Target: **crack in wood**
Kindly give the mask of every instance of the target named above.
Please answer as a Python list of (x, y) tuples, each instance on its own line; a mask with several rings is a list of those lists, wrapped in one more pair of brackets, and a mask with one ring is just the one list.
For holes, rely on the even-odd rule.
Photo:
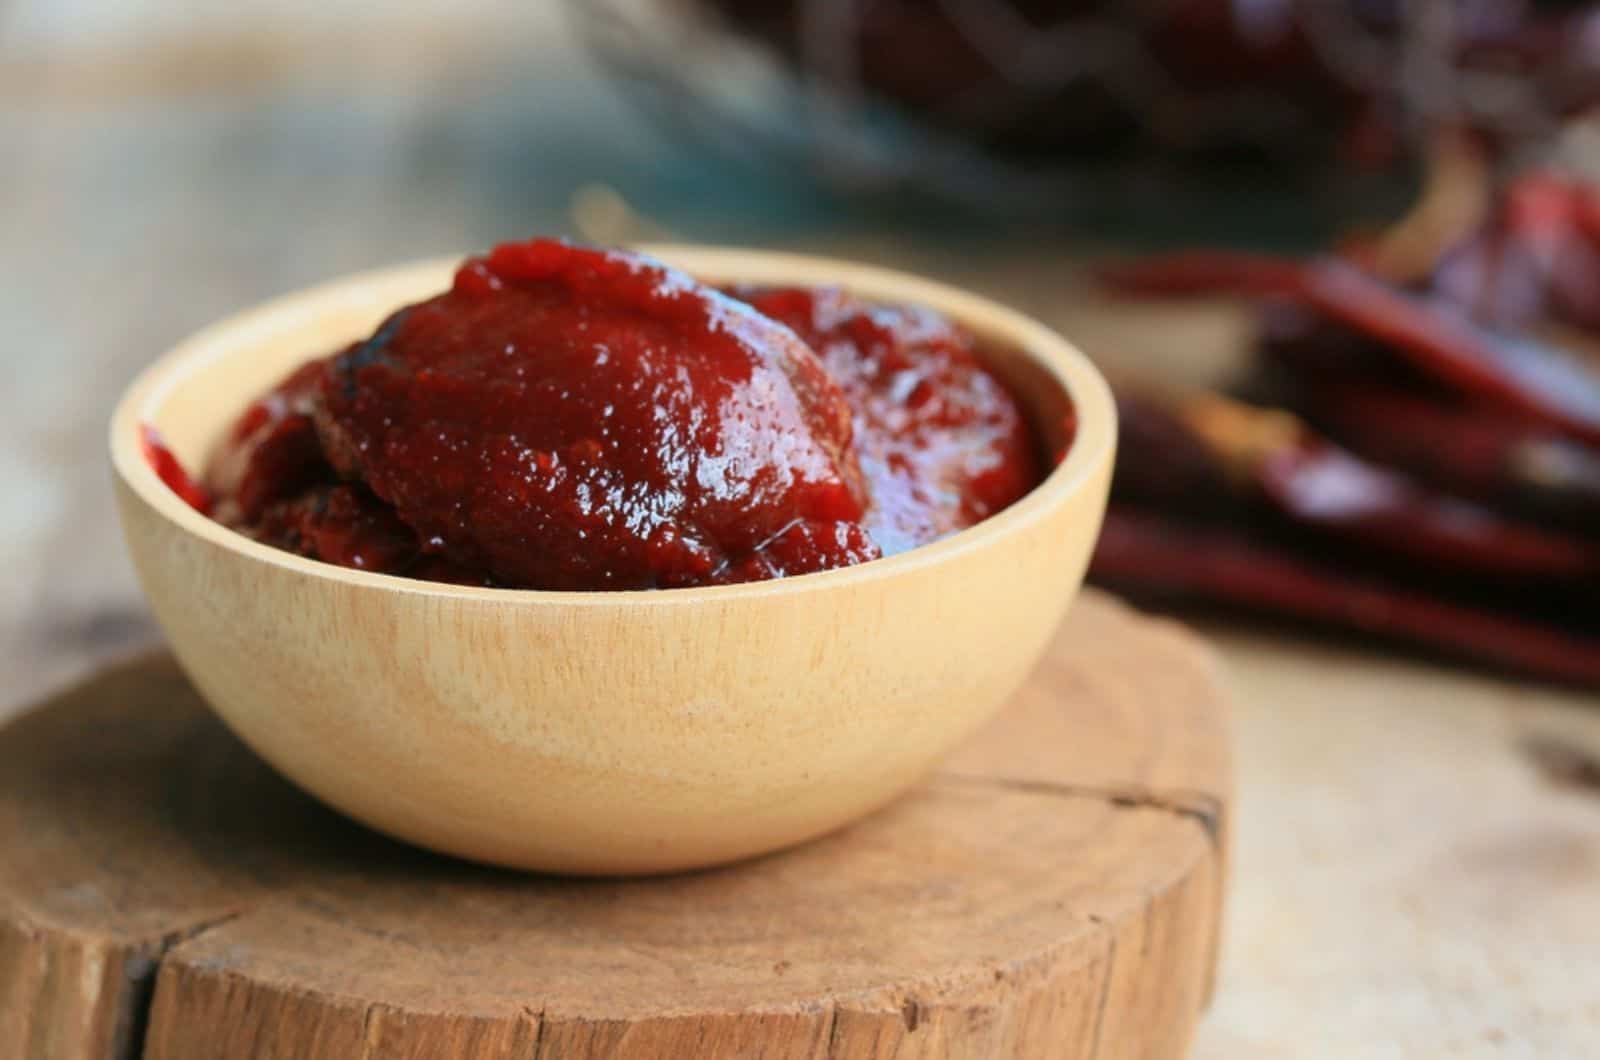
[(842, 1055), (840, 1051), (841, 1042), (840, 1012), (839, 1005), (835, 1003), (829, 1007), (828, 1021), (826, 1035), (826, 1047), (825, 1060), (838, 1060)]
[(975, 786), (986, 786), (1025, 793), (1085, 798), (1104, 801), (1117, 808), (1146, 808), (1164, 811), (1197, 821), (1214, 845), (1218, 845), (1222, 811), (1221, 802), (1217, 797), (1201, 792), (1178, 789), (1162, 792), (1136, 788), (1110, 788), (1017, 778), (997, 777), (946, 771), (934, 774), (935, 779), (954, 781)]
[(1097, 1060), (1101, 1055), (1105, 1018), (1115, 974), (1117, 955), (1117, 940), (1115, 932), (1108, 921), (1102, 915), (1090, 913), (1087, 918), (1106, 933), (1108, 947), (1105, 974), (1096, 1006), (1091, 1043), (1090, 1060)]
[(368, 1002), (365, 1007), (363, 1015), (361, 1060), (369, 1060), (373, 1057), (378, 1035), (381, 1030), (378, 1016), (379, 1012), (384, 1006), (378, 1002)]
[[(548, 1006), (541, 1006), (537, 1013), (533, 1041), (528, 1053), (532, 1060), (545, 1060), (543, 1047), (548, 1023)], [(523, 1005), (522, 1009), (523, 1015), (529, 1015), (531, 1011), (531, 1006)]]
[(154, 1003), (157, 978), (164, 962), (174, 948), (245, 915), (246, 910), (237, 910), (229, 913), (201, 920), (162, 935), (156, 942), (151, 952), (141, 952), (129, 958), (125, 969), (126, 995), (121, 1003), (126, 1026), (119, 1028), (122, 1055), (129, 1060), (142, 1060), (148, 1047), (147, 1037)]

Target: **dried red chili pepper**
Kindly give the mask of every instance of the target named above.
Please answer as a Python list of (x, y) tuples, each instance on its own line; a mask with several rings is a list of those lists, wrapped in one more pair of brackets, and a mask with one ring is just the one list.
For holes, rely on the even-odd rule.
[(1222, 464), (1171, 408), (1148, 393), (1135, 393), (1124, 387), (1115, 392), (1118, 412), (1118, 448), (1114, 485), (1117, 497), (1125, 501), (1157, 507), (1166, 512), (1193, 515), (1215, 515), (1234, 508), (1230, 484)]
[(141, 446), (144, 458), (162, 481), (183, 500), (202, 514), (210, 514), (214, 499), (205, 487), (190, 477), (176, 457), (168, 448), (159, 432), (152, 425), (144, 424), (141, 428)]
[(1104, 269), (1103, 276), (1113, 287), (1134, 293), (1167, 295), (1232, 294), (1286, 298), (1387, 347), (1431, 378), (1463, 394), (1534, 417), (1587, 442), (1600, 445), (1600, 377), (1567, 352), (1532, 339), (1491, 333), (1447, 308), (1385, 284), (1347, 264), (1329, 258), (1303, 262), (1250, 254), (1205, 252), (1158, 257)]
[[(1105, 270), (1108, 282), (1127, 291), (1163, 295), (1232, 294), (1259, 299), (1263, 310), (1257, 363), (1244, 392), (1270, 409), (1209, 397), (1155, 399), (1120, 394), (1124, 430), (1111, 515), (1092, 569), (1097, 578), (1124, 589), (1205, 599), (1390, 636), (1561, 679), (1600, 684), (1600, 614), (1587, 604), (1600, 584), (1600, 360), (1585, 360), (1600, 337), (1600, 189), (1543, 173), (1518, 181), (1491, 203), (1473, 183), (1488, 172), (1467, 155), (1401, 229), (1345, 246), (1361, 265), (1331, 257), (1302, 261), (1239, 253), (1183, 253)], [(1547, 342), (1526, 333), (1532, 327), (1575, 329)]]
[(1119, 505), (1109, 509), (1090, 573), (1099, 581), (1133, 593), (1212, 601), (1406, 641), (1477, 661), (1564, 681), (1600, 685), (1600, 634), (1570, 631), (1485, 608), (1441, 600), (1377, 579), (1352, 577), (1349, 572), (1222, 529), (1187, 526)]
[[(1295, 416), (1276, 410), (1263, 410), (1211, 395), (1190, 395), (1164, 402), (1166, 415), (1180, 423), (1225, 476), (1238, 500), (1262, 506), (1292, 526), (1452, 574), (1483, 578), (1551, 581), (1600, 579), (1600, 543), (1511, 520), (1487, 508), (1428, 490), (1404, 475), (1366, 462), (1319, 436)], [(1136, 443), (1126, 450), (1118, 472), (1125, 478), (1145, 474), (1140, 465), (1169, 463), (1174, 447), (1152, 460), (1150, 448)], [(1134, 423), (1158, 422), (1163, 410), (1124, 395), (1120, 403), (1125, 411), (1134, 409)], [(1184, 477), (1196, 494), (1208, 480), (1190, 470)]]
[(1570, 440), (1524, 418), (1473, 406), (1443, 402), (1397, 387), (1354, 380), (1308, 380), (1301, 377), (1273, 390), (1282, 403), (1302, 416), (1337, 443), (1375, 463), (1398, 468), (1444, 491), (1526, 517), (1600, 535), (1600, 448)]

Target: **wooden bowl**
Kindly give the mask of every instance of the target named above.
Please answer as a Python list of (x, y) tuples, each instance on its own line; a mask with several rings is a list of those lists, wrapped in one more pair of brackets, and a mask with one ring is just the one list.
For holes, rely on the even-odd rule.
[(110, 441), (122, 522), (144, 589), (180, 663), (223, 720), (260, 755), (307, 791), (373, 828), (430, 848), (498, 865), (581, 874), (642, 874), (711, 865), (782, 848), (839, 827), (902, 793), (1001, 705), (1033, 666), (1080, 584), (1104, 509), (1114, 449), (1115, 412), (1105, 381), (1078, 351), (1043, 325), (987, 300), (912, 276), (838, 261), (732, 249), (657, 247), (649, 251), (707, 281), (841, 285), (871, 300), (932, 305), (973, 329), (991, 346), (993, 367), (1024, 397), (1045, 440), (1059, 443), (1069, 395), (1079, 428), (1065, 461), (1017, 505), (939, 543), (860, 566), (768, 582), (711, 588), (589, 593), (466, 588), (361, 572), (306, 559), (254, 542), (193, 511), (162, 483), (140, 452), (140, 424), (153, 424), (187, 467), (197, 468), (244, 406), (297, 365), (367, 333), (393, 309), (446, 288), (455, 262), (438, 261), (359, 275), (279, 299), (208, 328), (159, 359), (132, 384), (113, 416)]

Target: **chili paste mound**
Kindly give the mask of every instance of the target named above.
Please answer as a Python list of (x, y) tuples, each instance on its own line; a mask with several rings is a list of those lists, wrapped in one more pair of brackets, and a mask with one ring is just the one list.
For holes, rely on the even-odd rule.
[(915, 547), (971, 525), (1016, 500), (1041, 477), (1034, 441), (1014, 399), (982, 365), (971, 337), (930, 310), (869, 306), (837, 291), (798, 289), (717, 291), (642, 255), (536, 240), (502, 246), (461, 266), (449, 291), (393, 313), (369, 338), (301, 368), (245, 410), (206, 469), (215, 518), (262, 542), (335, 564), (434, 580), (518, 588), (589, 590), (663, 588), (745, 582), (848, 566)]

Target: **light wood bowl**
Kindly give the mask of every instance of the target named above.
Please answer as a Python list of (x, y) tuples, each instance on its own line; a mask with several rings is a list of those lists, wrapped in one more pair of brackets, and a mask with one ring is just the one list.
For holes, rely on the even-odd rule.
[(711, 283), (838, 284), (874, 301), (929, 304), (976, 331), (993, 351), (992, 366), (1024, 397), (1045, 440), (1058, 442), (1069, 396), (1079, 427), (1066, 459), (1026, 498), (979, 525), (925, 548), (851, 568), (735, 587), (586, 593), (466, 588), (361, 572), (309, 560), (251, 541), (192, 510), (161, 482), (140, 453), (140, 424), (153, 424), (186, 466), (197, 469), (241, 409), (295, 366), (370, 332), (390, 310), (446, 288), (454, 259), (358, 275), (279, 299), (208, 328), (159, 359), (132, 384), (113, 416), (110, 442), (123, 527), (145, 591), (180, 663), (222, 719), (273, 766), (320, 799), (381, 831), (444, 852), (507, 866), (581, 874), (641, 874), (706, 866), (774, 850), (838, 828), (900, 794), (1001, 706), (1035, 663), (1079, 586), (1102, 518), (1114, 452), (1115, 412), (1105, 381), (1076, 349), (1039, 323), (975, 295), (904, 274), (837, 261), (743, 250), (658, 246), (647, 250)]

